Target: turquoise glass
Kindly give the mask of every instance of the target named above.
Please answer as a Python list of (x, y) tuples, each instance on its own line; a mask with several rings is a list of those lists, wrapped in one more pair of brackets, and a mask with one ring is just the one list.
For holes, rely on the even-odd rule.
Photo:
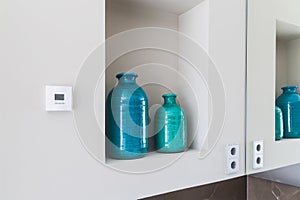
[(283, 117), (281, 109), (279, 107), (275, 106), (275, 140), (279, 140), (283, 138)]
[(158, 152), (167, 153), (172, 153), (181, 152), (185, 150), (187, 146), (187, 135), (186, 116), (184, 111), (176, 102), (176, 94), (164, 94), (163, 96), (164, 100), (164, 104), (156, 111), (155, 118), (155, 141), (156, 147)]
[(140, 158), (144, 156), (148, 149), (148, 99), (143, 89), (136, 84), (137, 74), (130, 72), (125, 73), (117, 74), (118, 82), (117, 86), (110, 91), (106, 103), (106, 151), (108, 157), (116, 159), (131, 159)]
[(285, 138), (300, 138), (300, 96), (297, 92), (297, 86), (287, 86), (282, 88), (283, 92), (276, 100), (276, 106), (277, 106), (281, 109), (283, 116), (283, 131), (284, 129), (283, 136)]

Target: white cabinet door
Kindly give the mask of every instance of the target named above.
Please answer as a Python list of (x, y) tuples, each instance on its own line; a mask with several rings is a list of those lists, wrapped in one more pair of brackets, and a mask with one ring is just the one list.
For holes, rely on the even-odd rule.
[[(245, 139), (245, 79), (246, 65), (245, 61), (246, 51), (246, 1), (238, 1), (232, 0), (226, 1), (211, 0), (189, 1), (172, 1), (171, 7), (168, 0), (159, 1), (112, 0), (107, 2), (105, 11), (106, 15), (105, 31), (106, 35), (106, 64), (105, 77), (100, 80), (105, 85), (106, 91), (98, 89), (98, 98), (105, 96), (116, 83), (115, 74), (122, 71), (134, 71), (139, 74), (138, 82), (147, 92), (150, 104), (150, 115), (155, 104), (161, 104), (161, 96), (163, 92), (174, 91), (178, 94), (181, 106), (186, 110), (188, 121), (188, 134), (196, 137), (190, 137), (190, 148), (182, 154), (160, 154), (152, 151), (143, 158), (135, 160), (115, 160), (105, 156), (105, 147), (99, 143), (106, 137), (102, 133), (102, 139), (97, 139), (97, 135), (92, 135), (90, 131), (79, 132), (87, 149), (99, 162), (99, 169), (98, 174), (103, 177), (99, 181), (99, 191), (108, 199), (114, 199), (122, 197), (126, 199), (135, 199), (176, 190), (241, 176), (245, 174)], [(239, 154), (238, 158), (226, 155), (228, 145), (236, 145)], [(239, 167), (236, 173), (228, 173), (228, 167)], [(100, 122), (104, 119), (104, 113), (97, 110)], [(182, 75), (191, 84), (187, 84), (178, 74)], [(197, 64), (192, 68), (190, 63)], [(237, 158), (237, 163), (231, 162)], [(94, 150), (95, 145), (100, 148)], [(201, 76), (196, 75), (200, 71)], [(113, 193), (114, 188), (118, 191)]]
[[(264, 1), (256, 0), (252, 0), (248, 2), (248, 30), (247, 47), (248, 51), (247, 56), (247, 138), (246, 148), (247, 166), (246, 172), (249, 174), (268, 170), (290, 165), (300, 162), (300, 157), (295, 153), (300, 151), (300, 139), (284, 139), (279, 141), (275, 141), (275, 100), (281, 93), (281, 87), (288, 85), (299, 85), (300, 81), (299, 66), (299, 57), (297, 53), (300, 51), (299, 45), (300, 31), (300, 2), (296, 0), (289, 1), (279, 0), (270, 0)], [(263, 160), (263, 168), (253, 169), (253, 164), (256, 160), (253, 151), (253, 142), (262, 140), (264, 145)]]
[[(246, 0), (107, 0), (54, 0), (48, 1), (28, 0), (0, 1), (0, 32), (1, 70), (0, 86), (3, 97), (1, 101), (0, 149), (0, 199), (11, 200), (39, 200), (66, 199), (79, 200), (118, 199), (131, 200), (245, 175), (245, 100)], [(129, 67), (154, 61), (166, 61), (155, 66), (157, 71), (141, 68), (139, 83), (161, 81), (180, 94), (179, 98), (188, 115), (189, 134), (196, 138), (189, 141), (194, 144), (183, 154), (160, 154), (152, 152), (142, 159), (121, 161), (106, 158), (104, 129), (106, 92), (115, 84), (114, 70), (101, 73), (105, 68), (105, 41), (115, 34), (134, 28), (160, 27), (162, 31), (156, 37), (161, 39), (165, 32), (179, 33), (182, 37), (167, 45), (183, 55), (191, 56), (186, 52), (191, 52), (192, 57), (174, 56), (174, 52), (154, 51), (150, 48), (143, 52), (135, 51), (138, 59), (129, 54), (111, 63), (125, 69)], [(47, 113), (44, 109), (44, 85), (73, 85), (74, 102), (73, 113)], [(168, 64), (186, 77), (193, 84), (188, 84), (180, 79), (170, 79), (173, 74), (162, 70)], [(226, 155), (228, 144), (239, 145), (239, 158)], [(153, 87), (146, 87), (150, 92), (149, 98), (155, 103), (161, 101), (161, 94), (153, 93)], [(237, 172), (228, 174), (227, 166), (231, 167), (232, 159), (238, 159), (233, 168), (239, 166)], [(125, 43), (109, 43), (113, 45), (113, 53), (119, 52)], [(190, 58), (205, 64), (194, 67), (186, 62)], [(105, 7), (105, 3), (113, 3), (112, 7)], [(198, 78), (198, 66), (202, 69)], [(139, 44), (148, 41), (146, 37)], [(200, 92), (190, 92), (190, 88)], [(203, 56), (205, 51), (210, 58)], [(199, 52), (193, 49), (202, 48)], [(134, 45), (139, 43), (128, 43)]]

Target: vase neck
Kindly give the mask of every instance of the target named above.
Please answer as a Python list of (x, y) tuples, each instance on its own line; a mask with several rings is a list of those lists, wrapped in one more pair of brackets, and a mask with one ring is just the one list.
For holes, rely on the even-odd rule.
[(134, 84), (136, 83), (136, 79), (138, 75), (136, 73), (130, 72), (123, 72), (116, 75), (116, 76), (118, 79), (120, 84), (125, 83), (130, 83)]
[(296, 93), (297, 91), (297, 86), (288, 86), (280, 88), (283, 90), (283, 93)]
[(169, 105), (176, 104), (176, 95), (174, 94), (165, 94), (164, 96), (163, 94), (164, 101), (164, 105)]

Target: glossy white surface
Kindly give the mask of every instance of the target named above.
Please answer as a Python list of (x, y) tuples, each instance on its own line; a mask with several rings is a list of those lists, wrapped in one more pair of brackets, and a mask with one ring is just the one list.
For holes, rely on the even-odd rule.
[[(297, 44), (296, 40), (288, 44), (290, 38), (294, 39), (294, 35), (298, 35), (298, 28), (300, 24), (300, 11), (299, 13), (300, 2), (296, 0), (292, 0), (288, 2), (281, 0), (270, 0), (264, 1), (256, 0), (248, 1), (248, 39), (247, 78), (247, 141), (246, 146), (247, 168), (246, 170), (248, 174), (274, 169), (295, 164), (300, 162), (300, 157), (292, 153), (300, 150), (300, 143), (299, 139), (295, 139), (275, 141), (275, 125), (274, 121), (275, 105), (275, 98), (281, 93), (280, 88), (283, 85), (297, 83), (295, 76), (299, 70), (299, 66), (294, 65), (298, 62), (298, 58), (293, 54), (300, 51), (296, 49)], [(252, 165), (253, 159), (249, 160), (252, 154), (251, 143), (257, 140), (264, 140), (264, 167), (257, 170), (253, 170)], [(278, 23), (277, 31), (279, 40), (276, 41), (276, 22), (284, 22), (285, 24)], [(294, 50), (290, 54), (289, 51), (293, 46)]]

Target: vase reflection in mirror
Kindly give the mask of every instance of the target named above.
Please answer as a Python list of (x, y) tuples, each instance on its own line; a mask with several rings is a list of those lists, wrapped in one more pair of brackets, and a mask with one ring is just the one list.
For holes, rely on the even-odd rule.
[(283, 92), (276, 100), (276, 106), (277, 106), (281, 109), (283, 116), (283, 137), (286, 138), (300, 138), (300, 96), (297, 92), (297, 86), (285, 86), (287, 87), (282, 87)]
[(275, 106), (275, 140), (281, 140), (283, 137), (283, 117), (281, 109), (279, 107)]

